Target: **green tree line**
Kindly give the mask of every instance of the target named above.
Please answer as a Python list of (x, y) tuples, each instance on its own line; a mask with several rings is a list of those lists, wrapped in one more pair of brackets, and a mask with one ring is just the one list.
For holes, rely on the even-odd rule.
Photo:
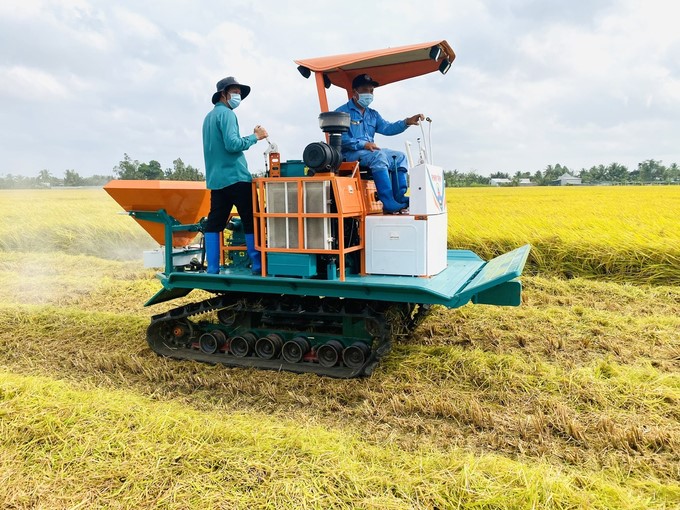
[[(558, 163), (532, 173), (527, 171), (506, 172), (498, 171), (487, 177), (475, 171), (461, 172), (454, 170), (444, 172), (446, 187), (458, 187), (489, 186), (492, 178), (504, 178), (510, 181), (507, 185), (518, 186), (521, 179), (529, 179), (534, 185), (551, 185), (565, 173), (582, 178), (582, 184), (614, 183), (618, 184), (680, 183), (680, 167), (675, 162), (667, 166), (659, 160), (650, 159), (639, 163), (636, 169), (631, 171), (624, 165), (614, 162), (606, 166), (601, 164), (574, 172), (567, 167)], [(205, 180), (204, 174), (191, 165), (185, 164), (180, 157), (173, 161), (173, 167), (163, 170), (159, 161), (152, 160), (147, 163), (134, 160), (125, 152), (123, 159), (112, 169), (117, 179), (144, 180), (177, 180), (200, 181)], [(75, 170), (67, 169), (63, 178), (55, 177), (48, 170), (44, 169), (35, 177), (8, 174), (4, 176), (0, 175), (0, 188), (40, 188), (60, 186), (101, 186), (115, 177), (110, 175), (97, 175), (82, 177)]]
[(96, 175), (85, 177), (81, 176), (78, 172), (72, 169), (65, 170), (63, 178), (54, 176), (49, 170), (43, 169), (34, 177), (10, 174), (0, 175), (0, 189), (16, 189), (61, 187), (102, 186), (114, 178), (136, 180), (181, 180), (198, 181), (205, 180), (204, 174), (194, 167), (186, 164), (179, 158), (173, 161), (173, 167), (163, 170), (160, 163), (154, 159), (145, 164), (133, 159), (126, 153), (121, 161), (113, 169), (114, 175)]
[(5, 176), (0, 175), (0, 189), (17, 189), (36, 188), (65, 187), (98, 186), (102, 186), (114, 178), (110, 175), (96, 175), (85, 177), (80, 176), (75, 170), (69, 169), (66, 170), (62, 179), (53, 175), (46, 169), (42, 169), (36, 177), (29, 177), (21, 175), (6, 174)]
[(179, 158), (173, 161), (173, 167), (163, 170), (160, 163), (156, 160), (152, 160), (147, 163), (141, 163), (136, 160), (132, 160), (126, 152), (123, 158), (113, 170), (118, 179), (141, 180), (174, 180), (197, 181), (205, 180), (204, 174), (194, 167), (186, 164)]
[(549, 165), (544, 169), (532, 173), (527, 171), (505, 172), (494, 172), (488, 177), (480, 175), (475, 171), (466, 172), (462, 173), (456, 170), (443, 172), (447, 187), (489, 186), (492, 178), (501, 178), (509, 180), (508, 186), (518, 186), (521, 179), (529, 179), (534, 185), (551, 185), (563, 175), (567, 173), (581, 178), (583, 184), (599, 184), (603, 183), (624, 184), (675, 183), (680, 183), (680, 166), (675, 163), (666, 166), (659, 160), (649, 159), (638, 164), (637, 169), (631, 171), (624, 165), (614, 162), (606, 166), (601, 164), (587, 169), (583, 168), (575, 172), (562, 164)]

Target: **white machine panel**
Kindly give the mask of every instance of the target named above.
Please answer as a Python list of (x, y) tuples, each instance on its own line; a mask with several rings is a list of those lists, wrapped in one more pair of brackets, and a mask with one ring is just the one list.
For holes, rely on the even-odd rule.
[(445, 269), (447, 264), (447, 214), (428, 215), (419, 219), (411, 215), (371, 215), (366, 217), (366, 273), (371, 274), (414, 276), (433, 276)]
[[(173, 265), (180, 266), (189, 265), (189, 264), (193, 258), (200, 258), (201, 254), (201, 250), (199, 246), (188, 246), (181, 248), (173, 248)], [(143, 253), (144, 268), (161, 268), (165, 267), (165, 247), (161, 247), (154, 250), (145, 250)]]
[(425, 215), (446, 213), (446, 201), (443, 171), (441, 167), (425, 164), (419, 164), (409, 170), (410, 182), (410, 204), (409, 208), (410, 214), (417, 215)]

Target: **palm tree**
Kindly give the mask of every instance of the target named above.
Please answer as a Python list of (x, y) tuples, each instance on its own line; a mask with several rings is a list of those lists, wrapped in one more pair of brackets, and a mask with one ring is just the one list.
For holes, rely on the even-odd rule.
[(47, 183), (51, 182), (52, 176), (50, 172), (46, 169), (44, 169), (39, 172), (38, 180), (42, 183)]

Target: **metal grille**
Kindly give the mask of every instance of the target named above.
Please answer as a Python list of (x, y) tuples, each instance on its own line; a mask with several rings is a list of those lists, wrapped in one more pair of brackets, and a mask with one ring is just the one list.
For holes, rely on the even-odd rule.
[[(297, 183), (293, 182), (283, 182), (271, 183), (266, 183), (267, 205), (268, 212), (273, 213), (297, 213), (298, 194)], [(274, 248), (299, 248), (298, 229), (297, 218), (267, 218), (268, 246)]]
[[(304, 182), (304, 213), (329, 213), (331, 200), (331, 185), (330, 181), (318, 181), (314, 182)], [(331, 235), (330, 218), (305, 218), (305, 248), (310, 249), (332, 249), (332, 244)]]

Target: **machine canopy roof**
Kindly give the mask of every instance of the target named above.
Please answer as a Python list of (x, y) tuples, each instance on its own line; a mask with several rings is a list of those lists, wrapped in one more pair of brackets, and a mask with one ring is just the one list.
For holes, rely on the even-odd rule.
[(303, 76), (309, 77), (311, 71), (318, 73), (323, 73), (326, 87), (332, 84), (345, 89), (351, 94), (351, 84), (353, 79), (360, 74), (367, 74), (382, 86), (394, 82), (418, 76), (439, 70), (445, 73), (455, 58), (455, 53), (446, 40), (441, 40), (412, 45), (355, 53), (299, 60), (294, 61), (301, 67), (297, 67)]

